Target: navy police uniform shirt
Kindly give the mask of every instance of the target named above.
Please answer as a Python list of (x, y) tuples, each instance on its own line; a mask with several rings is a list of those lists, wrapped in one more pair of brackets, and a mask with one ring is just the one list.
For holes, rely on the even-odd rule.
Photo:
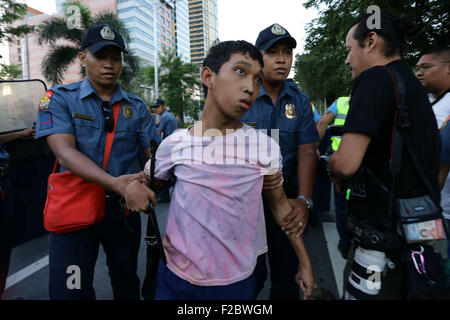
[(319, 136), (314, 121), (314, 117), (310, 100), (308, 96), (300, 90), (294, 81), (289, 79), (285, 81), (274, 107), (271, 98), (261, 85), (260, 95), (247, 113), (240, 120), (258, 129), (265, 129), (272, 138), (276, 138), (271, 132), (272, 129), (279, 129), (279, 143), (283, 160), (283, 175), (285, 182), (297, 183), (296, 171), (297, 167), (297, 147), (301, 145), (312, 143), (319, 141)]
[[(101, 106), (102, 101), (89, 81), (86, 80), (66, 85), (59, 85), (48, 91), (39, 104), (39, 111), (36, 123), (36, 139), (54, 134), (71, 134), (75, 136), (78, 150), (102, 168), (103, 164), (104, 149), (107, 135), (104, 118)], [(143, 150), (150, 148), (150, 142), (153, 138), (159, 144), (161, 140), (146, 105), (139, 97), (123, 91), (118, 84), (116, 90), (110, 102), (113, 106), (117, 101), (121, 104), (108, 166), (106, 171), (113, 176), (117, 176), (134, 172), (134, 165), (137, 155), (139, 144)]]
[(176, 119), (175, 116), (166, 110), (164, 110), (164, 111), (159, 117), (157, 126), (157, 130), (161, 133), (163, 138), (165, 138), (170, 135), (177, 129), (178, 129), (178, 124)]

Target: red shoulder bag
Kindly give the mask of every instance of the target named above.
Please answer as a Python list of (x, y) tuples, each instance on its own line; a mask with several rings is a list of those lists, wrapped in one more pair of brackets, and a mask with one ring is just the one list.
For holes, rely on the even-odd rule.
[[(47, 197), (43, 215), (44, 226), (46, 230), (59, 234), (67, 233), (83, 229), (100, 222), (104, 219), (105, 213), (105, 189), (101, 186), (85, 180), (77, 176), (70, 171), (59, 172), (60, 166), (56, 159), (54, 168), (48, 179)], [(104, 153), (103, 170), (106, 170), (110, 155), (119, 113), (120, 107), (120, 101), (113, 106), (114, 119), (115, 121), (113, 131), (107, 133)]]

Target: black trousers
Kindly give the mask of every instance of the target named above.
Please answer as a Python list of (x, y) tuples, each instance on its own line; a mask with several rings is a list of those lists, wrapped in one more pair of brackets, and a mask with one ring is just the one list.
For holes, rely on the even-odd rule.
[(141, 224), (139, 214), (134, 213), (127, 217), (123, 214), (116, 200), (107, 205), (105, 220), (99, 224), (89, 228), (65, 234), (58, 234), (50, 233), (50, 254), (49, 263), (50, 267), (49, 286), (49, 295), (51, 300), (95, 300), (95, 294), (93, 286), (94, 271), (100, 243), (103, 247), (107, 258), (106, 262), (108, 266), (111, 283), (115, 300), (140, 300), (140, 281), (137, 275), (138, 254), (141, 237)]
[(4, 291), (9, 268), (11, 252), (12, 248), (13, 210), (13, 204), (14, 202), (12, 198), (13, 194), (11, 192), (11, 186), (9, 177), (5, 176), (0, 178), (0, 226), (0, 300)]

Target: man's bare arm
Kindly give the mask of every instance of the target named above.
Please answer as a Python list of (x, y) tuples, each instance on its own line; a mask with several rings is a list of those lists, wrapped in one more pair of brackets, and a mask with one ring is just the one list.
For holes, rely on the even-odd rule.
[(344, 180), (349, 178), (354, 175), (359, 168), (361, 164), (368, 146), (371, 140), (371, 137), (367, 135), (358, 133), (344, 133), (338, 150), (334, 152), (330, 159), (330, 168), (331, 172), (337, 179)]
[[(300, 285), (306, 298), (312, 293), (312, 288), (316, 285), (312, 269), (312, 265), (308, 254), (302, 238), (295, 235), (295, 233), (290, 233), (288, 238), (296, 254), (299, 261), (299, 272), (303, 285)], [(281, 226), (282, 220), (292, 211), (292, 207), (286, 196), (282, 187), (279, 187), (275, 189), (264, 190), (264, 194), (267, 198), (276, 222)]]
[(332, 111), (328, 110), (317, 123), (317, 128), (320, 138), (321, 141), (329, 124), (335, 118), (335, 114)]
[(29, 129), (26, 129), (14, 132), (2, 134), (0, 136), (0, 143), (7, 143), (16, 140), (20, 139), (24, 140), (31, 139), (34, 137), (35, 133), (35, 129), (31, 128), (27, 128)]
[(315, 143), (308, 143), (310, 144), (301, 145), (297, 147), (297, 155), (298, 161), (297, 166), (298, 192), (299, 195), (302, 194), (312, 198), (316, 178), (317, 160), (317, 156), (315, 147)]
[(438, 180), (439, 178), (439, 185), (441, 190), (442, 190), (448, 175), (450, 167), (450, 164), (440, 161), (440, 168), (439, 175)]

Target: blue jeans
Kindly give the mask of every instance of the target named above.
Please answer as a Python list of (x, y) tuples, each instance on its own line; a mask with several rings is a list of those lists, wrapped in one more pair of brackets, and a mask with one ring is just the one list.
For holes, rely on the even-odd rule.
[(238, 282), (223, 286), (201, 286), (192, 284), (171, 272), (164, 263), (160, 261), (157, 273), (157, 278), (155, 300), (250, 300), (254, 299), (254, 293), (255, 279), (254, 274), (245, 279)]
[[(117, 205), (107, 205), (105, 220), (99, 224), (85, 229), (65, 234), (50, 233), (49, 249), (50, 253), (49, 263), (50, 267), (49, 282), (49, 295), (51, 300), (95, 300), (95, 293), (93, 287), (94, 270), (99, 250), (99, 245), (101, 242), (107, 257), (107, 263), (113, 291), (114, 300), (140, 300), (140, 283), (137, 273), (137, 261), (140, 242), (141, 230), (140, 215), (133, 214), (126, 218)], [(78, 269), (78, 275), (73, 266)], [(76, 286), (78, 280), (80, 285)]]

